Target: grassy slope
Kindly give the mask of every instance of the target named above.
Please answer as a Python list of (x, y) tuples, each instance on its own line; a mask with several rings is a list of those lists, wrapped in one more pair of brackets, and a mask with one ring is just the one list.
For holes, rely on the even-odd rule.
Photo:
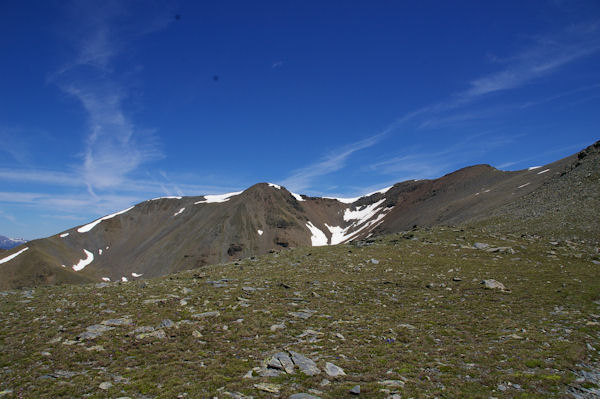
[[(281, 396), (318, 389), (322, 398), (347, 397), (349, 388), (360, 383), (362, 397), (387, 397), (379, 380), (405, 380), (404, 388), (394, 388), (404, 397), (544, 397), (564, 395), (568, 385), (577, 385), (573, 371), (582, 363), (598, 361), (598, 354), (585, 346), (600, 348), (600, 266), (591, 261), (599, 259), (594, 247), (580, 242), (562, 242), (556, 247), (546, 239), (516, 235), (484, 234), (480, 229), (457, 230), (440, 228), (414, 232), (414, 241), (400, 234), (387, 236), (364, 248), (350, 245), (289, 250), (234, 264), (217, 265), (158, 279), (147, 280), (145, 288), (136, 283), (115, 284), (102, 288), (91, 285), (37, 288), (29, 300), (20, 291), (3, 292), (0, 303), (0, 390), (13, 390), (7, 397), (167, 397), (227, 397), (225, 392), (238, 392), (256, 397), (276, 397), (253, 387), (259, 382), (281, 383)], [(284, 377), (243, 379), (244, 374), (278, 350), (291, 349), (313, 358), (321, 369), (328, 360), (345, 369), (347, 376), (320, 387), (324, 373), (311, 378), (298, 374)], [(72, 342), (86, 327), (108, 319), (130, 316), (135, 326), (116, 328), (91, 341)], [(166, 317), (175, 322), (190, 319), (191, 323), (165, 329), (165, 339), (137, 339), (127, 332), (141, 326), (156, 326)], [(517, 253), (493, 253), (467, 248), (475, 242), (512, 247)], [(511, 292), (484, 290), (479, 281), (489, 277), (504, 283)], [(322, 333), (314, 343), (298, 336), (308, 328)], [(288, 313), (306, 308), (317, 312), (303, 321)], [(221, 312), (217, 318), (195, 320), (193, 314), (216, 310)], [(225, 287), (214, 287), (207, 280), (232, 279)], [(271, 332), (269, 327), (284, 320), (287, 328)], [(114, 384), (108, 391), (100, 390), (99, 384), (110, 380)], [(245, 292), (247, 286), (265, 290)], [(244, 307), (239, 298), (246, 298), (250, 306)], [(497, 391), (500, 384), (509, 388), (504, 392)], [(143, 303), (149, 299), (158, 299), (157, 303)]]

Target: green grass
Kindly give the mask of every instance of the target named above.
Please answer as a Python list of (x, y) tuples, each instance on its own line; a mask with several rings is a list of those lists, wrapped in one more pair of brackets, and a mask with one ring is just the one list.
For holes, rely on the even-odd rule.
[[(354, 385), (361, 385), (361, 397), (383, 398), (397, 389), (403, 397), (563, 397), (569, 384), (576, 384), (572, 370), (579, 370), (580, 364), (598, 362), (598, 353), (587, 349), (586, 343), (598, 347), (599, 326), (600, 266), (593, 264), (594, 248), (578, 242), (553, 247), (546, 239), (516, 235), (489, 234), (477, 229), (441, 228), (412, 232), (417, 240), (405, 239), (401, 233), (384, 237), (365, 247), (351, 245), (292, 249), (235, 264), (216, 265), (148, 281), (143, 289), (135, 281), (97, 289), (94, 285), (46, 287), (36, 289), (32, 299), (25, 299), (20, 291), (11, 291), (0, 297), (0, 390), (13, 389), (12, 397), (153, 397), (160, 398), (225, 396), (224, 392), (238, 392), (258, 398), (274, 396), (254, 389), (254, 384), (265, 381), (281, 384), (281, 397), (315, 388), (321, 397), (343, 398)], [(270, 355), (286, 348), (312, 358), (322, 370), (327, 361), (342, 367), (348, 375), (321, 386), (325, 373), (310, 378), (299, 373), (272, 378), (241, 378)], [(92, 324), (129, 315), (135, 326), (118, 326), (94, 340), (65, 345)], [(137, 339), (130, 332), (141, 326), (156, 326), (167, 317), (179, 326), (165, 329), (166, 339)], [(515, 254), (493, 253), (462, 247), (477, 242), (513, 247)], [(481, 279), (497, 279), (511, 291), (483, 290)], [(305, 321), (288, 314), (306, 308), (317, 312)], [(297, 337), (308, 329), (321, 332), (315, 343)], [(405, 380), (404, 388), (387, 388), (379, 383), (384, 380)], [(193, 315), (209, 311), (220, 311), (217, 318), (194, 319)], [(207, 280), (232, 279), (224, 288), (213, 287)], [(498, 386), (510, 383), (521, 386), (500, 393)], [(283, 330), (270, 331), (270, 325), (286, 322)], [(114, 385), (105, 392), (98, 387), (106, 380)], [(248, 285), (261, 290), (249, 292), (241, 290)], [(63, 371), (78, 373), (71, 376), (58, 375)], [(155, 303), (143, 303), (150, 299), (165, 299)], [(372, 257), (380, 261), (377, 265), (368, 262)], [(192, 332), (199, 331), (203, 337), (195, 338)]]

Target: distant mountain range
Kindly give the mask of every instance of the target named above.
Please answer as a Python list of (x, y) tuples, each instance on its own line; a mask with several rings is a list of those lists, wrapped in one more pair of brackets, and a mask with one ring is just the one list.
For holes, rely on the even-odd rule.
[[(193, 197), (167, 197), (148, 200), (126, 209), (44, 239), (35, 240), (5, 253), (0, 258), (0, 289), (48, 284), (127, 280), (165, 275), (174, 272), (300, 246), (333, 245), (411, 229), (415, 226), (456, 225), (494, 217), (501, 223), (526, 221), (520, 228), (527, 229), (548, 215), (561, 215), (557, 209), (590, 210), (589, 221), (591, 231), (598, 230), (596, 203), (586, 206), (581, 201), (595, 201), (598, 182), (597, 174), (600, 156), (600, 141), (583, 151), (548, 165), (510, 172), (498, 170), (488, 165), (478, 165), (464, 168), (436, 179), (405, 181), (362, 197), (349, 199), (310, 197), (290, 192), (285, 188), (271, 183), (259, 183), (241, 192)], [(577, 204), (570, 200), (580, 192), (582, 200)], [(548, 229), (564, 223), (553, 219)], [(576, 225), (577, 221), (567, 221), (567, 226)], [(588, 192), (590, 186), (596, 191)]]
[(19, 245), (23, 244), (27, 242), (27, 240), (21, 239), (13, 239), (0, 235), (0, 249), (2, 249), (6, 250), (11, 249)]

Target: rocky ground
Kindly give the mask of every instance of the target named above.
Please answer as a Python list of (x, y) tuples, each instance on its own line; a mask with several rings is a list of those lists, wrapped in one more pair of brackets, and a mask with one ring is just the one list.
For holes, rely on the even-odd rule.
[(285, 250), (260, 257), (138, 282), (49, 287), (0, 293), (0, 397), (15, 398), (99, 397), (122, 398), (255, 398), (270, 397), (293, 398), (528, 397), (597, 397), (600, 393), (598, 368), (600, 344), (600, 257), (597, 246), (583, 240), (557, 240), (551, 237), (486, 233), (480, 229), (440, 228), (401, 233), (351, 245)]
[(484, 217), (481, 224), (486, 227), (486, 231), (518, 231), (531, 234), (552, 235), (556, 238), (574, 238), (585, 240), (591, 244), (597, 243), (600, 239), (600, 224), (598, 216), (600, 208), (600, 141), (578, 153), (576, 161), (566, 165), (561, 169), (551, 171), (555, 176), (533, 192), (516, 201), (499, 208)]

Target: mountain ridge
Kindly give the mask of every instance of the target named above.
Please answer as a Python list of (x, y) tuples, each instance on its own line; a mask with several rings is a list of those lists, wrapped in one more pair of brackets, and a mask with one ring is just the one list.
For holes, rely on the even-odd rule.
[(88, 282), (126, 280), (142, 277), (155, 277), (175, 272), (262, 254), (291, 247), (333, 245), (408, 230), (416, 226), (454, 225), (484, 219), (503, 207), (518, 203), (520, 199), (532, 195), (553, 181), (570, 177), (582, 163), (594, 169), (598, 154), (596, 143), (583, 151), (544, 166), (516, 171), (502, 171), (485, 164), (469, 166), (435, 179), (405, 181), (356, 199), (313, 197), (292, 193), (284, 187), (271, 183), (258, 183), (243, 191), (219, 195), (155, 198), (46, 238), (27, 243), (28, 250), (14, 257), (19, 247), (2, 255), (3, 266), (0, 270), (0, 289), (67, 282)]

